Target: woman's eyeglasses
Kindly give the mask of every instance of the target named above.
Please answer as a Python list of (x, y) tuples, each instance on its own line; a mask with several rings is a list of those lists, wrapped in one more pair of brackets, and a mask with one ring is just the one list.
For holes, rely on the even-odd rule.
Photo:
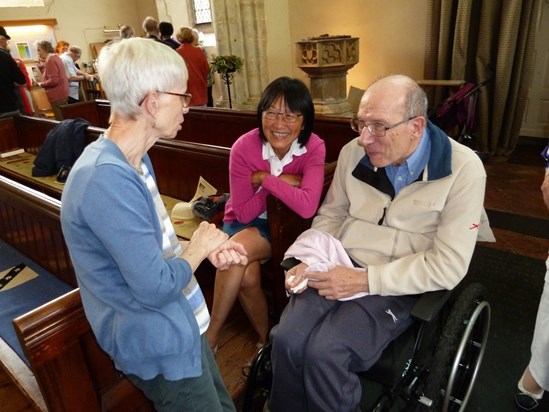
[(184, 93), (184, 94), (172, 92), (162, 91), (155, 91), (158, 93), (173, 95), (178, 96), (180, 97), (182, 104), (183, 108), (188, 108), (191, 100), (192, 99), (192, 95), (188, 93)]
[(281, 116), (284, 122), (287, 123), (292, 123), (296, 122), (298, 118), (302, 116), (302, 114), (288, 113), (280, 112), (270, 109), (269, 110), (263, 111), (263, 116), (265, 119), (272, 120), (277, 120), (279, 115), (280, 116)]

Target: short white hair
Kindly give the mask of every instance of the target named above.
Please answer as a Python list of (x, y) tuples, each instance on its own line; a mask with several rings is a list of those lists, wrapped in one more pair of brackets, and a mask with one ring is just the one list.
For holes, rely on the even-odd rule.
[(112, 42), (102, 48), (98, 61), (98, 73), (102, 87), (111, 105), (111, 115), (119, 115), (130, 118), (135, 119), (141, 111), (140, 105), (149, 92), (160, 91), (168, 91), (187, 83), (188, 75), (185, 63), (181, 56), (170, 47), (159, 42), (143, 38), (131, 38), (126, 40)]

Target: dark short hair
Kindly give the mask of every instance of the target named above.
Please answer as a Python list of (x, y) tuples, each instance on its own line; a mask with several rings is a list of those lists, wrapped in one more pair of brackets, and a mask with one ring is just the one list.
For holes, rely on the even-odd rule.
[(168, 22), (160, 22), (158, 27), (159, 29), (160, 34), (164, 36), (170, 36), (174, 33), (174, 29), (172, 24)]
[(314, 118), (314, 107), (312, 98), (308, 88), (301, 80), (283, 76), (272, 81), (263, 92), (258, 105), (257, 114), (261, 139), (266, 143), (267, 140), (263, 130), (262, 123), (263, 112), (269, 109), (277, 98), (283, 97), (286, 104), (289, 110), (294, 113), (300, 113), (303, 117), (303, 127), (298, 138), (298, 142), (302, 147), (307, 143), (313, 130)]

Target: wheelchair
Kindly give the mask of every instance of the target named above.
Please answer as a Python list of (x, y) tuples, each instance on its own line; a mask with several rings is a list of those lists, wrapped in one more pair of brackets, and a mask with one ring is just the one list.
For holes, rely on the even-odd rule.
[[(433, 411), (452, 412), (465, 410), (474, 386), (486, 347), (490, 324), (490, 304), (482, 298), (484, 287), (478, 283), (462, 284), (451, 291), (445, 290), (425, 293), (420, 296), (412, 311), (413, 324), (385, 348), (381, 357), (372, 368), (360, 374), (363, 395), (359, 410), (376, 412), (389, 411)], [(260, 411), (268, 398), (272, 379), (272, 371), (270, 359), (271, 347), (270, 343), (257, 353), (250, 371), (244, 396), (243, 412)], [(287, 264), (282, 266), (288, 270)]]

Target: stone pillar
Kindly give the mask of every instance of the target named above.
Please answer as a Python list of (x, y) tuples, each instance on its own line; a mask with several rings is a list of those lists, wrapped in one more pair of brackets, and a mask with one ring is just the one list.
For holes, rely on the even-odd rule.
[[(264, 10), (264, 0), (212, 0), (211, 4), (214, 15), (214, 23), (217, 41), (218, 55), (234, 54), (245, 59), (242, 73), (235, 74), (231, 88), (233, 108), (255, 110), (263, 89), (269, 84), (267, 67), (264, 63), (267, 59), (266, 52), (266, 32)], [(226, 87), (222, 83), (223, 103), (228, 108), (228, 103)]]
[(304, 71), (310, 79), (310, 88), (316, 114), (339, 116), (353, 116), (352, 108), (347, 99), (346, 77), (348, 70), (358, 63), (359, 57), (359, 38), (343, 35), (341, 36), (324, 36), (309, 38), (296, 42), (296, 54), (297, 66)]

